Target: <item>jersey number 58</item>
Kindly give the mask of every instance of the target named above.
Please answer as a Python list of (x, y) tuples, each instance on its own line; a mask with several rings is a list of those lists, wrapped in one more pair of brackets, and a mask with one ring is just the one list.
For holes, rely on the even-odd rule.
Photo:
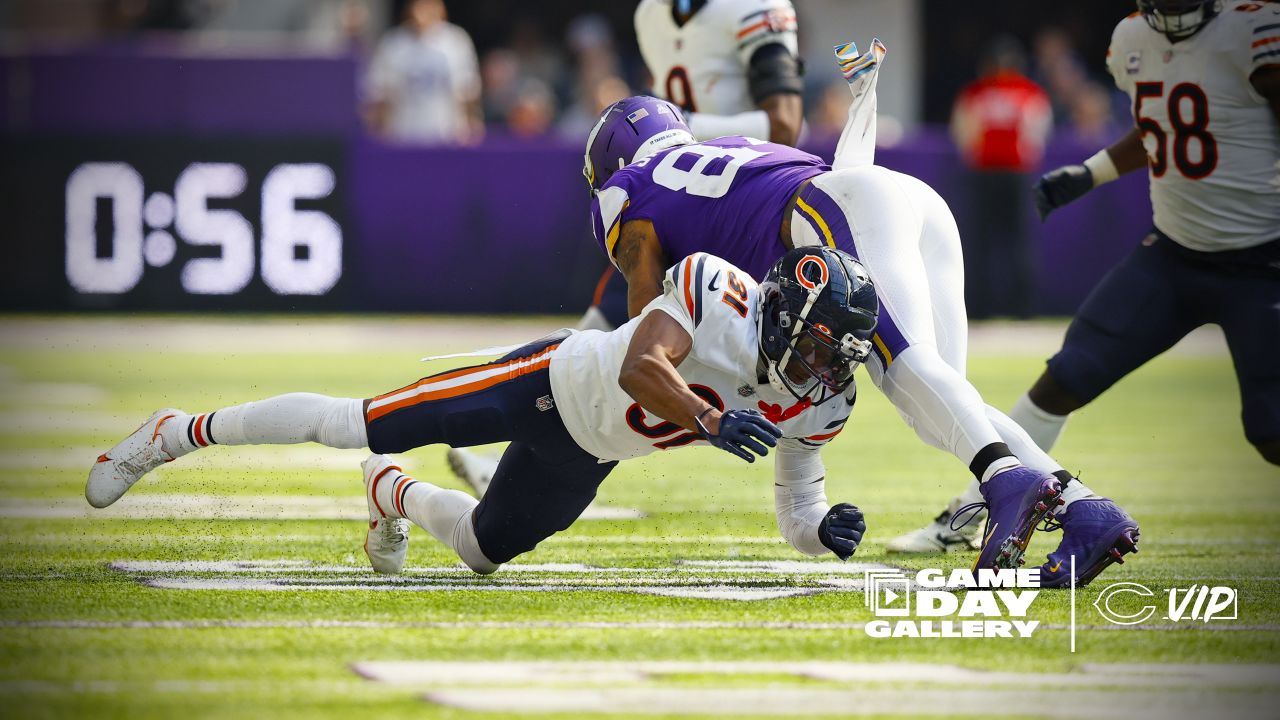
[[(1203, 90), (1196, 84), (1184, 82), (1177, 85), (1168, 93), (1167, 116), (1173, 131), (1172, 155), (1175, 167), (1185, 178), (1199, 180), (1211, 174), (1216, 167), (1218, 156), (1216, 140), (1208, 130), (1209, 120), (1209, 103)], [(1143, 101), (1148, 98), (1157, 99), (1164, 95), (1164, 82), (1138, 82), (1135, 89), (1133, 115), (1144, 140), (1150, 134), (1155, 140), (1156, 146), (1154, 152), (1148, 152), (1152, 177), (1162, 177), (1168, 169), (1168, 138), (1165, 130), (1156, 119), (1142, 115)], [(1193, 139), (1199, 146), (1199, 160), (1191, 160), (1189, 146)], [(1184, 106), (1189, 108), (1189, 118), (1183, 115)]]

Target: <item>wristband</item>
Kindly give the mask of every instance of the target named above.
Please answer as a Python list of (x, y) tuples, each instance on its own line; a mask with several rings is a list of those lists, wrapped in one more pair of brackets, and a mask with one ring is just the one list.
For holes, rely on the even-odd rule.
[(1094, 187), (1110, 182), (1118, 178), (1119, 174), (1113, 160), (1106, 149), (1102, 149), (1083, 163), (1090, 171), (1092, 175)]

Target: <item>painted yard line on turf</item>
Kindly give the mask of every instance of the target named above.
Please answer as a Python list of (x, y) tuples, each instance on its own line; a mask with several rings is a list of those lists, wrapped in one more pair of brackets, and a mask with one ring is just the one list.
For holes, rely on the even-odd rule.
[[(799, 574), (810, 574), (861, 577), (866, 570), (896, 570), (901, 568), (880, 563), (850, 562), (823, 562), (788, 560), (737, 561), (716, 560), (677, 560), (674, 565), (654, 567), (621, 567), (599, 566), (581, 563), (509, 563), (502, 566), (503, 573), (556, 573), (606, 575), (610, 574), (717, 573), (765, 573), (787, 576)], [(361, 565), (319, 565), (307, 560), (276, 560), (217, 561), (115, 561), (108, 564), (111, 569), (127, 573), (147, 574), (156, 573), (229, 573), (236, 574), (281, 572), (348, 573), (370, 574), (369, 567)], [(477, 577), (466, 565), (456, 565), (413, 568), (404, 571), (399, 577), (456, 574)]]
[(574, 686), (643, 682), (657, 677), (676, 675), (778, 675), (840, 683), (907, 682), (926, 684), (958, 684), (1004, 688), (1079, 686), (1181, 686), (1251, 688), (1272, 688), (1280, 676), (1280, 664), (1147, 664), (1133, 667), (1117, 664), (1083, 665), (1064, 672), (1018, 672), (968, 668), (951, 664), (904, 662), (867, 663), (828, 661), (686, 661), (646, 660), (599, 661), (505, 660), (500, 662), (482, 661), (367, 661), (354, 663), (352, 670), (361, 677), (385, 684), (452, 687), (457, 686), (558, 686), (567, 682)]
[(995, 689), (862, 689), (834, 690), (807, 688), (785, 688), (774, 685), (767, 688), (743, 687), (713, 688), (650, 688), (570, 689), (488, 688), (435, 690), (424, 695), (424, 700), (434, 704), (471, 711), (557, 714), (578, 713), (606, 714), (629, 713), (675, 715), (782, 715), (810, 717), (827, 714), (844, 717), (854, 708), (859, 714), (905, 716), (967, 715), (1072, 718), (1117, 717), (1166, 720), (1210, 717), (1273, 718), (1278, 695), (1267, 693), (1188, 690), (1068, 692), (1044, 689), (1034, 691)]
[(788, 561), (687, 561), (663, 568), (612, 568), (575, 564), (511, 565), (512, 572), (498, 579), (474, 575), (460, 566), (425, 568), (404, 576), (375, 576), (363, 567), (340, 565), (319, 566), (303, 561), (116, 561), (108, 567), (134, 577), (141, 584), (157, 589), (189, 590), (287, 592), (297, 591), (536, 592), (591, 591), (613, 593), (630, 593), (714, 600), (754, 601), (793, 597), (832, 591), (862, 591), (864, 570), (897, 570), (880, 564)]
[[(864, 630), (865, 623), (807, 622), (652, 621), (619, 622), (603, 621), (435, 621), (290, 620), (268, 621), (200, 620), (0, 620), (0, 628), (25, 629), (178, 629), (331, 629), (354, 628), (377, 629), (507, 630), (525, 629), (674, 631), (703, 630), (856, 631)], [(1186, 632), (1209, 631), (1280, 632), (1280, 624), (1229, 625), (1225, 624), (1186, 624), (1100, 625), (1078, 625), (1078, 630), (1099, 631), (1175, 631)], [(1057, 631), (1070, 630), (1067, 624), (1042, 624), (1040, 630)]]
[[(40, 499), (20, 498), (0, 499), (0, 517), (28, 519), (131, 519), (254, 520), (368, 520), (367, 502), (360, 496), (341, 497), (280, 495), (273, 496), (170, 493), (166, 494), (139, 493), (128, 495), (108, 508), (98, 509), (91, 507), (81, 498)], [(641, 510), (592, 503), (579, 519), (588, 520), (629, 520), (642, 519), (647, 516)]]

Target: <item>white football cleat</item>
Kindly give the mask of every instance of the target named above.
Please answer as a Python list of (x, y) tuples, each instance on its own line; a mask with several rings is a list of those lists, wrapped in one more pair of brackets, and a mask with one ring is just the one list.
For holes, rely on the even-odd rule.
[(173, 417), (186, 414), (179, 410), (167, 408), (155, 412), (131, 434), (104, 454), (100, 455), (90, 471), (85, 491), (86, 500), (95, 508), (105, 508), (123, 496), (142, 476), (160, 465), (174, 460), (163, 448), (158, 429), (162, 423)]
[(982, 543), (982, 531), (986, 514), (985, 508), (980, 510), (963, 526), (956, 530), (951, 530), (951, 520), (964, 503), (962, 498), (957, 497), (952, 499), (947, 508), (927, 526), (892, 539), (886, 546), (886, 551), (891, 553), (928, 554), (944, 553), (959, 550), (980, 550)]
[(383, 574), (398, 574), (403, 567), (407, 554), (411, 522), (404, 518), (390, 518), (385, 515), (375, 496), (375, 492), (380, 483), (394, 483), (405, 474), (393, 463), (391, 458), (385, 455), (373, 454), (361, 463), (363, 471), (370, 520), (364, 550), (374, 571)]
[(498, 466), (498, 460), (469, 450), (450, 448), (446, 455), (451, 471), (471, 488), (477, 498), (483, 497)]

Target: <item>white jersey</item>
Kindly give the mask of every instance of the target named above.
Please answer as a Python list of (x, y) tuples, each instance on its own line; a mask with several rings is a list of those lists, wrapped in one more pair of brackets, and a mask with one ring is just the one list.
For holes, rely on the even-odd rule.
[(1175, 44), (1149, 26), (1138, 12), (1120, 22), (1113, 35), (1106, 63), (1118, 87), (1130, 95), (1135, 122), (1142, 133), (1149, 161), (1150, 189), (1156, 227), (1168, 236), (1190, 249), (1211, 252), (1251, 247), (1280, 237), (1280, 129), (1269, 106), (1248, 81), (1251, 74), (1262, 66), (1280, 64), (1280, 4), (1229, 1), (1218, 16), (1191, 38)]
[(678, 447), (706, 443), (697, 434), (648, 413), (619, 387), (618, 379), (625, 354), (638, 325), (650, 312), (664, 312), (679, 322), (693, 339), (692, 350), (676, 370), (692, 390), (712, 405), (725, 410), (757, 409), (775, 421), (796, 447), (821, 447), (841, 430), (852, 408), (854, 395), (852, 386), (846, 395), (813, 408), (757, 377), (759, 292), (757, 283), (747, 274), (723, 259), (697, 252), (668, 270), (662, 295), (650, 303), (641, 314), (611, 333), (590, 330), (574, 333), (552, 353), (549, 374), (556, 406), (570, 435), (586, 451), (603, 460), (623, 460)]
[(638, 43), (644, 60), (652, 75), (656, 94), (690, 111), (721, 115), (730, 115), (755, 110), (747, 79), (747, 70), (751, 56), (763, 45), (781, 43), (794, 55), (798, 53), (795, 11), (790, 0), (709, 0), (682, 25), (677, 24), (673, 10), (673, 0), (642, 0), (634, 13)]
[(390, 103), (388, 133), (396, 139), (418, 142), (456, 142), (466, 137), (468, 121), (465, 105), (480, 98), (480, 82), (475, 49), (468, 34), (456, 25), (441, 22), (421, 36), (402, 27), (391, 30), (378, 45), (370, 64), (367, 81), (367, 93), (371, 99)]

